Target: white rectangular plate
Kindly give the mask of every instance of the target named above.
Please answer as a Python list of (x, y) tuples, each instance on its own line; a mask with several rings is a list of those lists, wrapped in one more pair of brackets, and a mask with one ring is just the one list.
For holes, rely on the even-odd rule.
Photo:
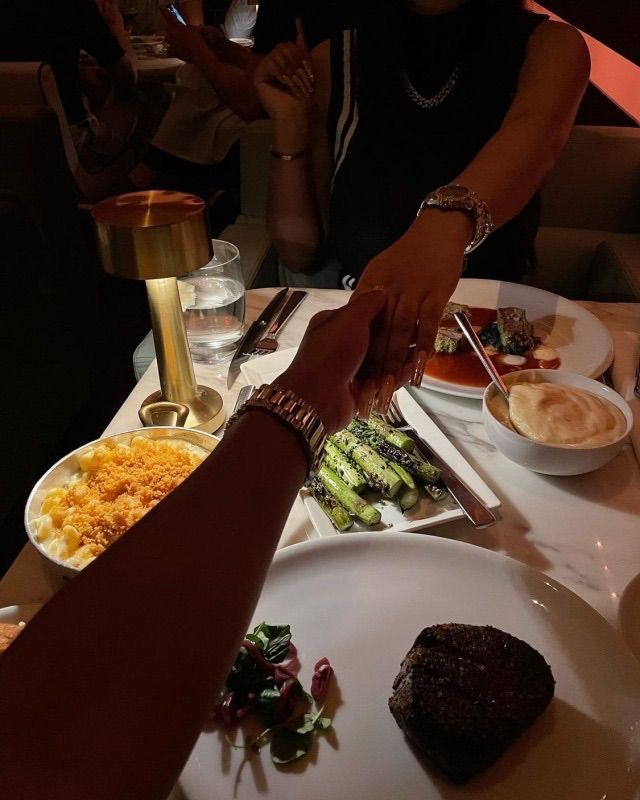
[[(457, 450), (450, 441), (404, 388), (395, 393), (401, 410), (407, 421), (433, 450), (483, 501), (489, 508), (496, 509), (501, 505), (500, 501), (487, 485)], [(381, 523), (373, 529), (355, 522), (350, 532), (384, 530), (389, 532), (404, 531), (415, 531), (464, 517), (462, 511), (450, 497), (436, 504), (426, 497), (422, 498), (409, 512), (403, 513), (395, 502), (387, 500), (379, 500), (372, 503), (380, 510), (382, 516)], [(297, 350), (292, 348), (250, 360), (241, 366), (241, 371), (247, 382), (257, 386), (274, 381), (289, 365)], [(319, 536), (330, 536), (338, 533), (330, 521), (312, 497), (303, 492), (303, 501), (312, 524)]]

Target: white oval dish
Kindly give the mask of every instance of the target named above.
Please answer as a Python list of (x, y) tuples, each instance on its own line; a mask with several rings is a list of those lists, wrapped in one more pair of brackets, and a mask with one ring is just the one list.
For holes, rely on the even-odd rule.
[[(576, 303), (553, 293), (530, 286), (501, 281), (462, 278), (450, 300), (472, 306), (492, 309), (508, 306), (516, 306), (524, 308), (537, 336), (541, 338), (544, 344), (556, 350), (560, 358), (560, 370), (583, 375), (593, 378), (600, 376), (613, 361), (613, 343), (610, 334), (605, 325), (590, 312)], [(439, 392), (463, 397), (481, 399), (485, 388), (435, 379), (425, 374), (421, 387)]]
[(208, 452), (212, 451), (219, 441), (214, 435), (197, 430), (166, 426), (156, 426), (136, 429), (98, 439), (83, 445), (65, 456), (50, 468), (36, 483), (29, 496), (25, 507), (24, 522), (27, 534), (32, 543), (41, 554), (58, 567), (67, 575), (74, 575), (81, 570), (48, 553), (36, 537), (36, 520), (41, 516), (40, 509), (44, 498), (52, 489), (66, 485), (80, 470), (79, 459), (83, 454), (99, 445), (107, 442), (128, 444), (134, 436), (145, 436), (152, 439), (181, 439), (200, 447)]
[(613, 459), (620, 450), (632, 427), (633, 419), (631, 409), (621, 396), (612, 389), (599, 382), (583, 376), (555, 370), (523, 370), (503, 377), (508, 386), (529, 376), (538, 376), (546, 382), (582, 389), (610, 402), (620, 410), (627, 422), (625, 431), (619, 438), (608, 444), (586, 448), (581, 448), (568, 445), (548, 444), (531, 440), (510, 429), (497, 419), (488, 405), (498, 392), (497, 388), (492, 384), (485, 389), (483, 397), (483, 421), (489, 437), (498, 450), (509, 459), (533, 471), (548, 475), (565, 476), (582, 474), (596, 470)]

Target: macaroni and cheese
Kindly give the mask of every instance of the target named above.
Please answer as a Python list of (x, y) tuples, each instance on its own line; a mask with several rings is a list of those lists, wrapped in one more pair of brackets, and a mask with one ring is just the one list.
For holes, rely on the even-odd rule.
[(132, 438), (129, 444), (101, 443), (79, 457), (79, 471), (66, 485), (50, 490), (43, 500), (40, 517), (34, 521), (35, 538), (49, 555), (77, 568), (82, 568), (96, 557), (185, 479), (208, 455), (206, 451), (183, 440), (155, 439), (139, 436)]

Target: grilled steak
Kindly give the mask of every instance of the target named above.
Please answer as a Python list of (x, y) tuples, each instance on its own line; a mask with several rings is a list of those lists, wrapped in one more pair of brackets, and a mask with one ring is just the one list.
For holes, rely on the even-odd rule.
[(546, 707), (553, 697), (555, 683), (550, 669), (542, 656), (526, 643), (493, 627), (450, 623), (430, 627), (423, 630), (406, 656), (393, 686), (394, 693), (388, 702), (391, 712), (410, 742), (421, 750), (454, 782), (462, 783), (491, 764)]

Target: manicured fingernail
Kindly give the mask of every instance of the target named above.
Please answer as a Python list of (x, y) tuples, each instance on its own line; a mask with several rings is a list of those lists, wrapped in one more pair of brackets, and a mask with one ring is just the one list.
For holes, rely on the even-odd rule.
[(307, 74), (311, 80), (315, 80), (314, 74), (311, 65), (309, 61), (305, 60), (304, 59), (303, 64), (303, 65), (307, 73)]
[(411, 382), (412, 386), (419, 387), (421, 384), (427, 360), (427, 353), (421, 349), (417, 354), (414, 373)]
[(387, 414), (394, 392), (396, 383), (396, 379), (394, 375), (387, 375), (384, 380), (377, 398), (376, 407), (377, 412), (381, 414)]
[(372, 412), (373, 406), (376, 399), (377, 391), (376, 384), (371, 380), (366, 380), (362, 387), (360, 394), (360, 416), (364, 421), (368, 420)]

